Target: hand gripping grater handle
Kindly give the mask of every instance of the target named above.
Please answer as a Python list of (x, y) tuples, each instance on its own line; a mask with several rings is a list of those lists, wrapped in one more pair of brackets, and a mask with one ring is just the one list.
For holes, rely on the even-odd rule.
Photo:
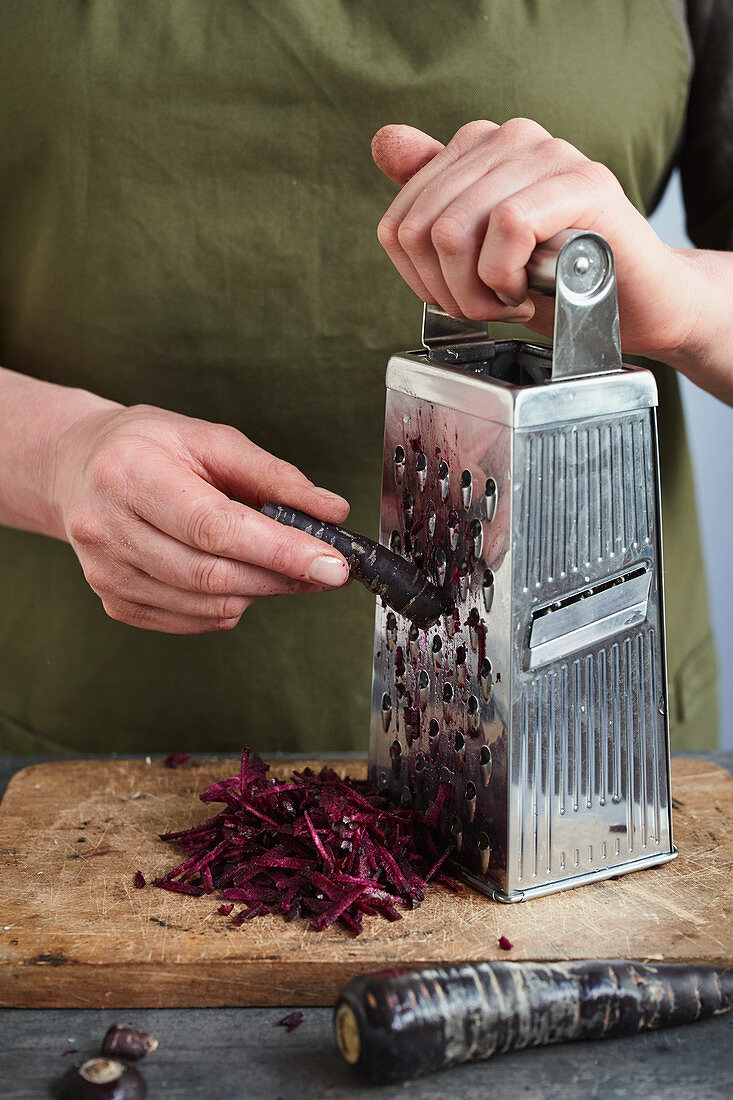
[[(552, 382), (622, 370), (615, 271), (612, 252), (607, 242), (597, 233), (568, 229), (536, 247), (527, 265), (527, 275), (530, 289), (555, 298), (555, 310), (552, 373)], [(466, 362), (485, 357), (485, 348), (489, 341), (487, 323), (453, 318), (437, 307), (425, 304), (423, 319), (423, 343), (432, 361), (446, 363)]]

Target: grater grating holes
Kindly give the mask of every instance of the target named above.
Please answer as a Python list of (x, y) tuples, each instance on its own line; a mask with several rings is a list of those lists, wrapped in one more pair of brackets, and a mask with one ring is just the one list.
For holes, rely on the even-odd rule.
[(447, 526), (448, 528), (449, 544), (451, 551), (455, 551), (458, 544), (460, 529), (460, 522), (457, 510), (451, 509), (449, 513)]
[(395, 739), (390, 746), (390, 756), (393, 775), (396, 777), (399, 776), (401, 769), (401, 764), (402, 748), (399, 740)]
[(489, 836), (485, 831), (479, 832), (478, 840), (479, 862), (480, 870), (483, 875), (487, 875), (491, 857), (491, 848)]
[(443, 712), (446, 723), (451, 720), (453, 712), (453, 700), (454, 694), (452, 685), (449, 683), (445, 683), (443, 690)]
[(427, 537), (431, 540), (434, 538), (436, 526), (437, 515), (434, 503), (429, 499), (426, 509), (425, 516)]
[(427, 473), (427, 461), (426, 456), (422, 453), (418, 453), (416, 460), (416, 469), (418, 489), (421, 494), (424, 491), (426, 483)]
[(411, 528), (414, 517), (414, 498), (411, 492), (405, 490), (403, 494), (403, 511), (405, 523), (407, 528)]
[(439, 673), (442, 665), (442, 658), (443, 642), (440, 635), (435, 635), (431, 645), (431, 650), (433, 658), (433, 662), (436, 673)]
[(470, 523), (468, 533), (472, 554), (475, 560), (479, 560), (481, 556), (483, 545), (483, 527), (479, 519), (475, 519)]
[(438, 548), (435, 553), (434, 558), (436, 579), (439, 586), (443, 587), (445, 583), (447, 570), (447, 560), (445, 552), (442, 548)]
[(485, 745), (481, 747), (479, 755), (479, 761), (483, 787), (488, 786), (492, 772), (492, 755), (489, 746)]
[(488, 702), (491, 696), (492, 678), (492, 667), (489, 658), (484, 658), (481, 662), (479, 672), (479, 681), (484, 699)]
[(405, 469), (405, 453), (404, 448), (400, 445), (395, 447), (393, 462), (394, 460), (394, 471), (395, 481), (397, 485), (402, 485)]
[(425, 670), (421, 670), (418, 675), (418, 701), (420, 709), (424, 712), (429, 701), (430, 689), (430, 680), (428, 674)]
[(382, 718), (382, 723), (385, 733), (387, 733), (391, 724), (392, 714), (392, 701), (389, 693), (383, 694), (381, 710)]
[(485, 485), (485, 494), (484, 498), (485, 502), (487, 520), (490, 522), (494, 517), (498, 500), (498, 490), (496, 482), (493, 478), (487, 478)]
[(482, 583), (482, 595), (485, 608), (488, 613), (491, 609), (493, 603), (494, 593), (494, 575), (491, 569), (486, 569), (483, 574)]
[(449, 467), (443, 459), (438, 466), (437, 476), (438, 484), (441, 499), (444, 503), (448, 496), (450, 485), (450, 474)]
[(460, 484), (462, 505), (465, 510), (469, 510), (472, 501), (473, 485), (472, 474), (466, 469), (464, 469), (461, 476), (461, 480)]

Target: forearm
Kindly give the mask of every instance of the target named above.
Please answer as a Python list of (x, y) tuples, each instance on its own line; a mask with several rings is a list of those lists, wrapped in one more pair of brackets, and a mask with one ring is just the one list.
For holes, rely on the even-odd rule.
[(64, 539), (66, 535), (58, 504), (57, 483), (59, 451), (66, 432), (82, 418), (117, 406), (112, 402), (86, 391), (50, 384), (0, 367), (0, 524)]
[(689, 308), (684, 315), (685, 325), (674, 348), (660, 352), (658, 357), (685, 375), (694, 383), (728, 404), (733, 406), (733, 253), (699, 250), (675, 249), (684, 286), (689, 289)]

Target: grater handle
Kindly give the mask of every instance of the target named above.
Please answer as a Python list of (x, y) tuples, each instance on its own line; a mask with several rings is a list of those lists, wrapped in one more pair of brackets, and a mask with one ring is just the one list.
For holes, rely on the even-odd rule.
[[(526, 268), (529, 289), (547, 296), (554, 297), (556, 293), (556, 279), (558, 258), (564, 245), (571, 240), (581, 235), (588, 236), (598, 236), (594, 234), (585, 234), (576, 229), (568, 229), (557, 234), (548, 240), (537, 245), (529, 259)], [(610, 253), (610, 248), (604, 240), (604, 244)]]
[[(571, 229), (558, 234), (535, 248), (526, 269), (530, 289), (555, 298), (552, 382), (622, 370), (615, 268), (612, 251), (606, 240), (594, 232)], [(481, 358), (480, 347), (489, 342), (487, 323), (453, 318), (437, 307), (425, 304), (423, 316), (423, 346), (439, 360)], [(446, 350), (456, 348), (463, 352), (453, 356)], [(469, 350), (473, 344), (478, 354), (473, 356)]]
[(348, 562), (351, 574), (376, 595), (381, 596), (386, 604), (418, 626), (423, 628), (432, 625), (447, 609), (446, 601), (441, 591), (414, 565), (372, 540), (283, 505), (268, 502), (261, 508), (264, 515), (282, 524), (296, 528), (332, 546), (340, 552)]

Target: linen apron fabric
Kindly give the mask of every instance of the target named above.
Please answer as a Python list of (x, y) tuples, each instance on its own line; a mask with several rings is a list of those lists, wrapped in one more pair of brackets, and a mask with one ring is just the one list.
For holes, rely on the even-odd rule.
[[(292, 0), (203, 3), (187, 0), (3, 3), (0, 7), (0, 363), (7, 368), (102, 394), (125, 404), (148, 403), (235, 427), (351, 501), (353, 527), (375, 536), (378, 525), (386, 359), (418, 341), (421, 309), (376, 242), (375, 226), (396, 190), (370, 162), (370, 137), (385, 122), (406, 121), (446, 141), (466, 120), (527, 115), (613, 169), (633, 202), (644, 211), (671, 161), (683, 123), (690, 71), (689, 51), (672, 4), (617, 0), (434, 0)], [(232, 633), (183, 637), (139, 631), (108, 619), (69, 546), (38, 535), (0, 530), (0, 740), (2, 751), (106, 751), (367, 749), (374, 600), (358, 583), (339, 593), (259, 600)], [(714, 663), (688, 453), (674, 371), (659, 369), (669, 669), (673, 744), (701, 748), (715, 743)]]

